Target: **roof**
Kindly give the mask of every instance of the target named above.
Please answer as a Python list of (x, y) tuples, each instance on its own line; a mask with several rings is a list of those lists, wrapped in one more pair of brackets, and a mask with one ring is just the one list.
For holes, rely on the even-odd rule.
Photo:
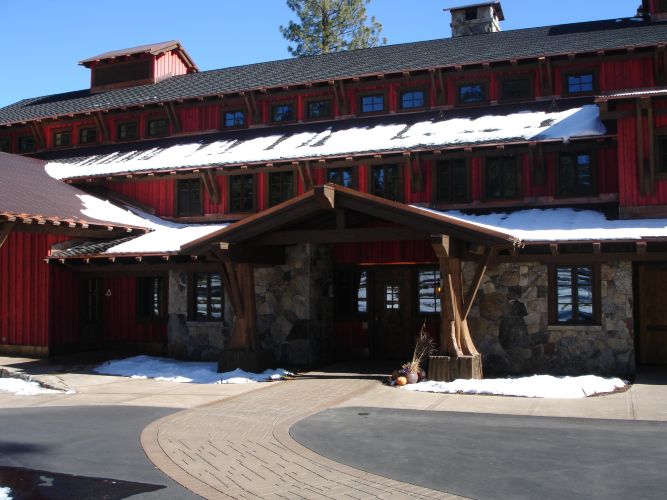
[(604, 136), (606, 130), (599, 117), (599, 109), (595, 104), (558, 111), (545, 111), (550, 103), (540, 103), (527, 107), (496, 108), (490, 115), (489, 110), (445, 113), (430, 112), (412, 115), (401, 115), (273, 128), (255, 129), (196, 137), (174, 138), (135, 144), (106, 146), (83, 152), (79, 150), (48, 154), (51, 161), (46, 168), (49, 174), (58, 179), (70, 179), (131, 173), (184, 170), (210, 166), (220, 167), (327, 158), (344, 158), (348, 156), (466, 147), (475, 145), (557, 141), (568, 141), (574, 137)]
[(89, 89), (55, 95), (26, 99), (0, 109), (0, 125), (81, 113), (184, 99), (303, 84), (355, 77), (499, 61), (634, 47), (648, 47), (667, 42), (667, 22), (650, 22), (640, 19), (619, 19), (506, 31), (502, 32), (378, 47), (267, 62), (176, 76), (154, 84), (91, 93)]
[(169, 41), (156, 43), (107, 52), (79, 61), (79, 64), (88, 67), (94, 62), (145, 53), (148, 54), (157, 55), (174, 50), (179, 50), (188, 65), (196, 70), (197, 68), (195, 64), (184, 49), (178, 40)]
[(523, 210), (510, 213), (495, 213), (487, 215), (469, 215), (456, 211), (442, 212), (421, 207), (421, 211), (446, 215), (478, 226), (482, 228), (503, 232), (516, 238), (525, 244), (594, 242), (611, 241), (633, 241), (657, 239), (667, 240), (667, 219), (614, 220), (610, 220), (602, 213), (590, 210), (579, 210), (568, 208), (540, 209)]
[(110, 227), (121, 227), (131, 229), (147, 229), (146, 221), (128, 211), (113, 205), (53, 178), (46, 173), (44, 161), (4, 153), (0, 153), (0, 219), (11, 220), (20, 219), (24, 221), (33, 220), (40, 224), (47, 222), (58, 224), (62, 222), (83, 226), (92, 225)]

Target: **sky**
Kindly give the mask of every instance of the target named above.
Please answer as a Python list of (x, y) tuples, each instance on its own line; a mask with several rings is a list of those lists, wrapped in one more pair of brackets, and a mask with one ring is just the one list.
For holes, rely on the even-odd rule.
[[(294, 16), (283, 0), (70, 0), (62, 2), (50, 0), (0, 0), (0, 44), (3, 48), (3, 68), (0, 73), (0, 108), (21, 99), (89, 88), (89, 70), (78, 65), (78, 61), (104, 52), (175, 39), (179, 40), (202, 71), (290, 57), (287, 46), (278, 29), (281, 24), (286, 25)], [(474, 3), (480, 0), (371, 0), (367, 11), (380, 21), (388, 44), (393, 44), (450, 37), (450, 15), (443, 8)], [(501, 25), (503, 31), (556, 24), (633, 16), (641, 0), (560, 0), (554, 3), (543, 0), (501, 0), (506, 19)]]

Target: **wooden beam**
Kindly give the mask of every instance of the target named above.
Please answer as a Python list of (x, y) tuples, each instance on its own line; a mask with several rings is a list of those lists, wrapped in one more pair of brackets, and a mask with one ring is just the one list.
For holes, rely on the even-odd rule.
[(335, 208), (335, 192), (334, 188), (329, 185), (325, 185), (323, 186), (319, 186), (314, 189), (315, 193), (318, 203), (323, 209), (327, 210), (331, 210)]
[(313, 187), (313, 182), (312, 175), (310, 171), (310, 166), (309, 162), (305, 162), (305, 164), (298, 162), (294, 162), (294, 166), (295, 166), (300, 178), (305, 191), (310, 191)]
[(639, 177), (639, 182), (641, 195), (643, 196), (647, 194), (646, 185), (645, 167), (644, 154), (644, 145), (643, 122), (643, 115), (641, 106), (641, 102), (638, 98), (636, 101), (636, 124), (637, 146), (637, 166)]
[(31, 129), (35, 139), (35, 141), (38, 147), (37, 149), (42, 149), (46, 147), (45, 137), (44, 136), (43, 131), (40, 124), (34, 121), (33, 120), (30, 124)]
[(0, 223), (0, 248), (2, 247), (15, 225), (14, 223), (5, 222), (1, 222), (3, 223)]
[(463, 321), (467, 320), (470, 311), (475, 300), (484, 275), (492, 259), (495, 250), (491, 247), (487, 247), (484, 252), (481, 262), (477, 264), (476, 272), (465, 300), (463, 304), (464, 307), (462, 317)]
[(99, 111), (93, 114), (93, 115), (98, 131), (99, 137), (99, 142), (105, 142), (110, 141), (108, 130), (102, 113)]
[(170, 101), (167, 103), (166, 107), (168, 118), (170, 122), (172, 129), (173, 133), (181, 133), (181, 126), (179, 117), (176, 112), (174, 103)]
[(312, 243), (316, 244), (329, 243), (345, 243), (379, 241), (409, 241), (426, 239), (429, 235), (404, 227), (371, 227), (366, 228), (319, 230), (299, 230), (270, 232), (262, 235), (251, 243), (255, 245), (288, 245)]
[(210, 200), (215, 204), (218, 205), (221, 203), (221, 199), (220, 190), (215, 177), (210, 169), (200, 171), (200, 176), (208, 195)]
[(647, 112), (649, 149), (648, 150), (649, 159), (648, 168), (649, 168), (648, 175), (648, 186), (647, 190), (651, 195), (655, 195), (656, 183), (656, 154), (655, 147), (654, 124), (653, 101), (649, 100), (648, 103), (649, 104)]

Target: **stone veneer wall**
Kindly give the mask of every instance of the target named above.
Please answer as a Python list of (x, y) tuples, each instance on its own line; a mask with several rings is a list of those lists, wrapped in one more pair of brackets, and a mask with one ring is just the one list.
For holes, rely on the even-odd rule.
[[(333, 326), (333, 300), (330, 296), (333, 274), (330, 247), (322, 245), (302, 245), (286, 248), (286, 265), (255, 268), (254, 272), (257, 307), (258, 334), (262, 348), (273, 350), (277, 362), (290, 366), (298, 365), (307, 366), (320, 361), (326, 361), (331, 352), (331, 342)], [(224, 322), (218, 323), (189, 321), (187, 317), (187, 273), (172, 271), (169, 276), (169, 291), (168, 352), (170, 356), (179, 359), (217, 361), (229, 340), (233, 324), (233, 313), (229, 297), (225, 296)]]
[[(540, 264), (502, 264), (489, 268), (483, 280), (478, 297), (469, 315), (469, 327), (477, 347), (483, 355), (485, 373), (507, 374), (532, 373), (575, 374), (606, 374), (629, 375), (635, 372), (633, 318), (632, 265), (628, 262), (616, 262), (601, 265), (601, 326), (580, 326), (548, 325), (548, 267)], [(463, 274), (467, 287), (473, 279), (475, 267), (472, 263), (464, 263)]]

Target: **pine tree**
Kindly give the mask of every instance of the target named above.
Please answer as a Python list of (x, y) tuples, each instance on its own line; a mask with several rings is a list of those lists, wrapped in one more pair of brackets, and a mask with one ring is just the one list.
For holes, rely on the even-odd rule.
[(291, 55), (298, 57), (370, 47), (386, 44), (386, 39), (379, 36), (383, 26), (373, 17), (369, 19), (366, 13), (366, 6), (371, 0), (287, 0), (288, 7), (297, 15), (299, 22), (290, 21), (287, 27), (279, 26), (282, 36), (295, 44), (287, 47)]

